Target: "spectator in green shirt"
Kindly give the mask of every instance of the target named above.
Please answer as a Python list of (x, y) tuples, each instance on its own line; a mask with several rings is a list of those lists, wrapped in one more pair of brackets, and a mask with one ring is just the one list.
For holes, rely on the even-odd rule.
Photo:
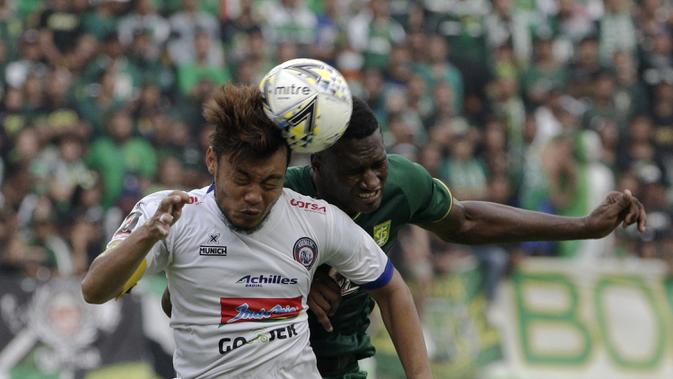
[(215, 66), (209, 64), (209, 58), (212, 42), (209, 34), (205, 31), (200, 31), (196, 33), (194, 40), (196, 55), (195, 62), (187, 63), (178, 66), (178, 82), (181, 93), (186, 96), (190, 95), (200, 82), (205, 81), (210, 81), (217, 85), (221, 85), (231, 80), (231, 75), (226, 67)]
[(87, 161), (90, 167), (100, 173), (103, 179), (104, 189), (102, 202), (105, 208), (114, 205), (121, 195), (125, 178), (129, 175), (149, 180), (154, 176), (157, 165), (156, 153), (153, 147), (144, 139), (137, 137), (133, 137), (133, 123), (131, 118), (125, 110), (114, 112), (107, 125), (108, 134), (93, 141)]
[(106, 1), (101, 2), (94, 2), (92, 11), (86, 13), (82, 18), (82, 26), (85, 32), (94, 36), (99, 41), (104, 41), (109, 34), (116, 32), (119, 21), (117, 10), (118, 5), (116, 2)]

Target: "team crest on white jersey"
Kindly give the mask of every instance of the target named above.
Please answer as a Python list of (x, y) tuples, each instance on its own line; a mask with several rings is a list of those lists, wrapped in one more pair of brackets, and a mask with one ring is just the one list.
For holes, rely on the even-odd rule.
[(296, 261), (300, 263), (305, 267), (310, 270), (312, 266), (315, 262), (317, 258), (318, 252), (317, 244), (309, 237), (302, 237), (297, 240), (294, 245), (293, 250), (293, 256)]

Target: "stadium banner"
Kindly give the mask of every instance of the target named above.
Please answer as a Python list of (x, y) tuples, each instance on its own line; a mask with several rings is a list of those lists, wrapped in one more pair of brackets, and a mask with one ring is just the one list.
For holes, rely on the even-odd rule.
[[(502, 283), (496, 304), (488, 308), (480, 288), (481, 279), (477, 265), (469, 262), (458, 265), (456, 271), (436, 278), (424, 306), (423, 321), (435, 378), (446, 379), (673, 379), (673, 282), (661, 261), (632, 259), (604, 259), (598, 264), (587, 265), (573, 260), (530, 258), (521, 263), (515, 275)], [(166, 317), (161, 314), (159, 299), (165, 285), (165, 277), (144, 278), (132, 296), (100, 305), (88, 305), (83, 302), (78, 279), (53, 279), (46, 283), (23, 277), (1, 275), (0, 280), (0, 379), (86, 379), (171, 377), (156, 369), (157, 350), (163, 350), (169, 355), (174, 347)], [(392, 344), (379, 318), (373, 317), (371, 335), (377, 351), (371, 379), (403, 378), (404, 374)], [(148, 343), (156, 345), (154, 351), (148, 351)]]
[(82, 300), (79, 278), (58, 278), (43, 282), (21, 276), (4, 275), (0, 275), (0, 379), (105, 379), (109, 378), (144, 379), (156, 377), (152, 366), (146, 362), (149, 358), (143, 333), (140, 301), (136, 296), (126, 296), (119, 301), (112, 301), (102, 305), (89, 305)]
[(511, 279), (506, 281), (501, 289), (498, 304), (501, 316), (498, 325), (501, 333), (504, 361), (490, 370), (490, 374), (479, 377), (491, 379), (673, 379), (673, 286), (664, 263), (656, 260), (628, 259), (605, 259), (589, 264), (574, 260), (536, 258), (525, 260)]
[[(487, 304), (481, 288), (481, 276), (474, 259), (461, 259), (456, 266), (454, 272), (437, 276), (428, 292), (428, 296), (424, 304), (422, 321), (432, 365), (433, 377), (447, 379), (475, 379), (480, 369), (490, 363), (501, 359), (500, 338), (497, 330), (487, 322)], [(369, 377), (377, 379), (406, 378), (398, 358), (393, 344), (380, 320), (380, 315), (372, 316), (371, 338), (377, 350), (375, 358), (375, 367), (371, 369)]]

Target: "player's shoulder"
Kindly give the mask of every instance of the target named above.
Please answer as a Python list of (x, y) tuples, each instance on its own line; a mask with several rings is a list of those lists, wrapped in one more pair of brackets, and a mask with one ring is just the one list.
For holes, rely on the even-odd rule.
[(388, 177), (386, 181), (386, 187), (397, 188), (405, 192), (412, 192), (427, 186), (432, 185), (432, 177), (424, 167), (417, 163), (410, 160), (402, 155), (394, 154), (388, 154)]
[(288, 188), (284, 188), (283, 193), (278, 201), (283, 203), (286, 208), (285, 214), (288, 216), (287, 224), (301, 228), (311, 235), (320, 235), (324, 236), (326, 231), (338, 225), (344, 225), (352, 222), (349, 216), (336, 206), (324, 200), (305, 195)]
[[(147, 195), (137, 202), (136, 207), (142, 207), (146, 209), (156, 209), (161, 201), (175, 191), (183, 191), (176, 189), (168, 189), (154, 192)], [(203, 187), (205, 188), (194, 189), (186, 192), (190, 197), (190, 203), (195, 204), (202, 203), (208, 193), (209, 187)]]
[(196, 204), (203, 203), (205, 199), (209, 194), (213, 192), (215, 188), (213, 183), (211, 185), (197, 189), (193, 189), (187, 192), (190, 198), (190, 204)]
[(404, 156), (397, 154), (388, 154), (389, 172), (392, 170), (395, 173), (400, 173), (405, 174), (409, 173), (422, 174), (427, 174), (427, 171), (423, 167), (423, 166), (409, 159)]
[(325, 215), (333, 211), (334, 206), (323, 200), (314, 198), (310, 196), (304, 195), (289, 188), (284, 188), (283, 193), (279, 200), (283, 202), (285, 206), (294, 212), (301, 214), (310, 214)]
[(174, 190), (160, 190), (162, 191), (157, 191), (146, 195), (141, 199), (137, 202), (136, 207), (141, 206), (147, 208), (156, 207), (161, 201), (163, 199), (170, 194)]
[(450, 189), (440, 180), (434, 177), (422, 166), (402, 156), (391, 154), (389, 160), (388, 178), (384, 190), (384, 199), (404, 199), (411, 211), (409, 222), (417, 222), (434, 221), (442, 218), (450, 211), (453, 201)]

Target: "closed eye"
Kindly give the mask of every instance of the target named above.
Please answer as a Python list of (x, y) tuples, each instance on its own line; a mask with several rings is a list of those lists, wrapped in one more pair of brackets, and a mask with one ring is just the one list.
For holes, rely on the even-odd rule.
[(282, 187), (283, 183), (281, 182), (277, 182), (273, 181), (275, 182), (265, 182), (262, 184), (262, 188), (266, 191), (272, 191)]
[(250, 180), (249, 178), (244, 176), (238, 175), (236, 175), (233, 179), (234, 183), (238, 185), (245, 185), (249, 184)]

